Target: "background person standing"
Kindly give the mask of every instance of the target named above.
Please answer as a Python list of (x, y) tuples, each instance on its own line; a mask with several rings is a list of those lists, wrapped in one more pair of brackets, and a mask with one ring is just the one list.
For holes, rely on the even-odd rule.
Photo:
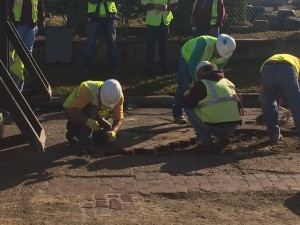
[(101, 31), (102, 31), (105, 37), (107, 43), (108, 61), (108, 70), (112, 72), (119, 72), (118, 66), (118, 62), (117, 58), (118, 52), (116, 42), (116, 25), (115, 20), (117, 17), (117, 9), (115, 1), (99, 0), (88, 0), (88, 17), (89, 23), (87, 29), (87, 37), (84, 52), (83, 63), (83, 67), (82, 69), (84, 73), (89, 72), (92, 66), (93, 60), (93, 55), (96, 41)]
[(167, 49), (169, 30), (169, 25), (173, 18), (172, 10), (177, 8), (178, 0), (141, 0), (142, 8), (147, 11), (146, 15), (147, 33), (147, 46), (145, 64), (145, 76), (154, 76), (153, 72), (155, 52), (156, 44), (158, 40), (160, 63), (160, 73), (169, 73), (167, 58)]
[(195, 37), (203, 35), (210, 35), (216, 37), (219, 35), (220, 30), (223, 26), (223, 25), (225, 18), (226, 13), (225, 10), (225, 6), (223, 0), (195, 0), (193, 7), (192, 13), (190, 19), (191, 25), (192, 23), (192, 28), (193, 36)]

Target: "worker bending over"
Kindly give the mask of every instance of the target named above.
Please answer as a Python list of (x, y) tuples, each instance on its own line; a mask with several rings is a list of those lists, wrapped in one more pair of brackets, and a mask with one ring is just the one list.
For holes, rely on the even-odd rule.
[[(207, 61), (205, 61), (198, 64), (196, 71), (195, 79), (197, 80), (188, 93), (185, 94), (183, 103), (185, 112), (191, 125), (195, 130), (198, 138), (200, 141), (199, 150), (204, 151), (222, 150), (229, 142), (229, 138), (234, 132), (238, 125), (242, 123), (240, 115), (240, 102), (235, 90), (235, 85), (230, 81), (224, 77), (224, 72), (217, 70), (217, 66)], [(217, 139), (213, 141), (213, 135)]]
[(175, 102), (172, 109), (174, 123), (182, 124), (186, 124), (187, 122), (183, 115), (183, 106), (182, 104), (184, 93), (187, 89), (190, 83), (194, 83), (194, 76), (196, 69), (198, 63), (202, 61), (208, 61), (215, 64), (219, 70), (223, 69), (236, 47), (236, 43), (234, 39), (228, 35), (224, 34), (220, 34), (217, 38), (210, 36), (200, 36), (192, 39), (186, 42), (181, 49), (181, 53), (178, 60), (177, 77), (177, 82), (178, 86), (175, 95)]
[(292, 114), (296, 128), (298, 137), (300, 137), (300, 98), (299, 79), (300, 63), (300, 59), (292, 55), (288, 54), (275, 54), (266, 60), (263, 64), (261, 68), (262, 78), (262, 87), (263, 89), (262, 104), (264, 111), (264, 115), (267, 126), (268, 135), (271, 143), (276, 143), (283, 137), (280, 133), (279, 121), (278, 106), (276, 100), (279, 94), (284, 98)]
[[(81, 83), (68, 97), (64, 103), (63, 106), (66, 112), (68, 120), (66, 137), (69, 142), (76, 142), (77, 138), (83, 151), (92, 152), (95, 150), (93, 144), (99, 144), (111, 143), (115, 141), (117, 133), (121, 126), (124, 118), (123, 109), (124, 97), (120, 83), (116, 80), (111, 79), (104, 81), (86, 81)], [(112, 111), (113, 124), (111, 126), (107, 120), (110, 116)]]

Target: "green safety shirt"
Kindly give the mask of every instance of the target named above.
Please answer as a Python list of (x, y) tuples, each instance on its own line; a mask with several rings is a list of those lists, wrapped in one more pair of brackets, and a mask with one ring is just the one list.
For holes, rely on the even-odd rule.
[(288, 54), (275, 54), (266, 60), (263, 64), (260, 70), (261, 72), (262, 70), (262, 69), (265, 64), (266, 63), (270, 61), (286, 61), (290, 63), (293, 67), (293, 68), (297, 75), (297, 77), (299, 77), (300, 67), (300, 59), (292, 55)]
[(9, 67), (10, 73), (12, 73), (16, 75), (19, 79), (24, 81), (24, 65), (18, 55), (17, 55), (15, 50), (9, 52)]
[[(19, 22), (21, 18), (23, 2), (23, 0), (15, 0), (13, 6), (12, 10), (14, 15), (14, 20), (17, 22)], [(38, 8), (37, 10), (38, 4), (38, 0), (31, 0), (32, 8), (32, 18), (33, 22), (36, 22), (38, 17)]]
[(218, 81), (204, 80), (200, 80), (205, 84), (207, 92), (207, 96), (202, 100), (200, 100), (194, 111), (197, 115), (203, 122), (215, 124), (216, 123), (233, 122), (237, 122), (241, 121), (241, 120), (237, 103), (238, 102), (238, 98), (235, 91), (235, 86), (232, 82), (225, 78)]
[[(117, 13), (117, 9), (116, 5), (114, 1), (106, 1), (108, 7), (108, 11), (111, 13), (115, 14)], [(97, 4), (93, 4), (95, 3), (88, 2), (88, 13), (94, 13), (96, 12)], [(100, 3), (99, 16), (100, 17), (106, 17), (107, 15), (105, 9), (104, 3)]]
[[(172, 11), (168, 10), (161, 10), (155, 9), (151, 9), (147, 11), (146, 16), (146, 24), (152, 26), (160, 26), (161, 22), (163, 21), (165, 25), (169, 25), (173, 18), (173, 16)], [(173, 4), (178, 2), (178, 0), (141, 0), (141, 4), (143, 5), (152, 4)]]
[[(218, 0), (213, 0), (211, 15), (211, 19), (210, 24), (211, 26), (215, 26), (217, 22), (218, 16)], [(193, 24), (193, 18), (195, 11), (195, 9), (199, 0), (196, 0), (193, 5), (192, 13), (190, 19), (191, 24)]]
[(217, 69), (222, 70), (226, 64), (228, 60), (228, 58), (216, 58), (213, 53), (216, 45), (216, 41), (217, 39), (216, 37), (208, 36), (199, 36), (188, 41), (184, 44), (181, 50), (182, 57), (184, 58), (188, 65), (189, 70), (189, 74), (192, 81), (195, 82), (195, 74), (196, 68), (198, 63), (202, 61), (210, 61), (208, 62), (213, 63), (219, 68)]
[(79, 92), (82, 87), (85, 86), (88, 88), (92, 95), (92, 104), (97, 106), (98, 108), (101, 104), (100, 93), (101, 86), (102, 86), (104, 82), (102, 81), (84, 81), (86, 82), (82, 82), (76, 89), (75, 88), (72, 92), (67, 98), (63, 104), (64, 109), (65, 108), (69, 108), (68, 107), (74, 99)]

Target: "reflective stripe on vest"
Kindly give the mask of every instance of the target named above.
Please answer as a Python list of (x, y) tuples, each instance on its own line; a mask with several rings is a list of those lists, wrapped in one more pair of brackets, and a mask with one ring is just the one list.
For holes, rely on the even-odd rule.
[(214, 0), (212, 6), (212, 12), (210, 25), (213, 26), (215, 26), (217, 22), (218, 16), (218, 0)]
[(78, 94), (82, 86), (86, 86), (90, 91), (92, 95), (92, 104), (98, 106), (98, 108), (101, 104), (100, 93), (101, 86), (102, 86), (104, 82), (102, 81), (87, 81), (83, 82), (75, 89), (73, 91), (67, 98), (63, 105), (64, 108), (67, 108)]
[(299, 77), (300, 67), (300, 59), (292, 55), (288, 54), (275, 54), (266, 60), (263, 64), (260, 70), (261, 72), (262, 70), (262, 69), (265, 64), (266, 63), (270, 61), (286, 61), (290, 63), (293, 67), (293, 68), (296, 73), (297, 77)]
[[(215, 26), (217, 22), (218, 16), (218, 0), (213, 0), (211, 15), (211, 19), (210, 24), (211, 26)], [(193, 20), (195, 9), (199, 0), (196, 0), (193, 5), (193, 7), (190, 19), (191, 24), (193, 24)]]
[[(23, 0), (15, 0), (13, 5), (12, 12), (13, 10), (14, 19), (16, 22), (20, 21), (22, 12)], [(36, 22), (37, 20), (38, 14), (38, 10), (37, 8), (38, 4), (38, 0), (31, 0), (32, 8), (32, 18), (33, 22)]]
[(237, 103), (238, 99), (236, 93), (234, 89), (234, 84), (225, 78), (224, 78), (219, 81), (200, 80), (205, 84), (207, 91), (207, 95), (205, 99), (201, 100), (197, 106), (194, 110), (198, 117), (204, 122), (213, 123), (217, 123), (235, 121), (240, 121), (240, 117), (238, 108)]
[(9, 67), (10, 73), (12, 73), (16, 75), (19, 79), (24, 80), (24, 65), (18, 55), (17, 55), (15, 50), (9, 52)]
[[(199, 103), (198, 106), (199, 107), (201, 108), (204, 107), (218, 103), (229, 101), (233, 101), (237, 102), (238, 100), (237, 96), (235, 94), (234, 96), (218, 97), (216, 89), (215, 89), (212, 81), (208, 80), (206, 82), (207, 88), (210, 92), (211, 97), (212, 99), (202, 103)], [(234, 86), (230, 87), (234, 89)]]
[[(150, 9), (152, 10), (148, 10), (146, 16), (146, 24), (149, 25), (154, 26), (158, 26), (161, 24), (162, 18), (165, 25), (169, 25), (173, 18), (173, 15), (171, 11), (170, 10), (166, 10)], [(168, 0), (151, 0), (151, 4), (168, 4)], [(145, 5), (150, 3), (150, 1), (147, 1), (145, 0), (141, 2), (143, 3), (141, 4)], [(174, 0), (172, 1), (174, 2), (170, 1), (170, 4), (178, 2)]]
[[(117, 9), (116, 5), (114, 1), (107, 1), (108, 9), (109, 12), (113, 13), (117, 13)], [(88, 2), (88, 13), (95, 13), (96, 11), (97, 4), (95, 4)], [(104, 17), (107, 16), (106, 13), (105, 8), (103, 3), (101, 3), (100, 6), (99, 15), (100, 17)]]

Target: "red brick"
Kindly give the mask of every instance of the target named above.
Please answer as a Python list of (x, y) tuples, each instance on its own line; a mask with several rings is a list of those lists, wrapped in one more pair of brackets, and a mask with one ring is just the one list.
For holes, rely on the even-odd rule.
[(219, 182), (220, 183), (214, 182), (212, 182), (211, 185), (212, 185), (214, 190), (216, 191), (220, 191), (225, 190), (225, 187), (223, 183)]
[(158, 178), (160, 180), (165, 180), (165, 179), (170, 177), (170, 174), (166, 173), (159, 173)]
[(298, 186), (297, 182), (293, 179), (282, 179), (285, 184), (289, 187), (294, 187)]
[(95, 214), (94, 209), (90, 208), (87, 208), (86, 211), (86, 215), (92, 218), (95, 218)]
[(130, 192), (128, 193), (133, 193), (137, 191), (137, 188), (135, 183), (125, 183), (124, 187), (125, 191)]
[(185, 184), (185, 177), (183, 176), (172, 176), (171, 178), (174, 184)]
[(133, 199), (131, 195), (127, 193), (123, 193), (123, 195), (122, 193), (120, 197), (123, 202), (133, 202)]
[(289, 190), (289, 189), (286, 185), (282, 180), (280, 180), (276, 182), (273, 184), (273, 187), (277, 188), (281, 190)]
[(210, 183), (219, 183), (223, 181), (223, 178), (219, 175), (214, 175), (212, 176), (208, 176), (208, 181), (209, 179)]
[(150, 181), (145, 180), (143, 181), (137, 181), (136, 186), (137, 184), (137, 188), (138, 190), (141, 189), (146, 189), (150, 187), (149, 182)]
[(106, 199), (104, 194), (102, 193), (98, 193), (95, 195), (95, 199), (98, 200), (105, 200)]
[(177, 183), (176, 185), (176, 183), (174, 184), (177, 191), (177, 192), (182, 193), (180, 192), (184, 193), (188, 192), (188, 189), (186, 185)]
[(82, 212), (79, 206), (78, 205), (74, 205), (70, 207), (69, 212), (72, 214), (81, 214)]
[(195, 178), (199, 185), (203, 183), (210, 183), (207, 176), (195, 176)]
[(73, 188), (73, 193), (76, 194), (84, 194), (85, 192), (85, 186), (81, 185), (75, 185)]
[(115, 189), (120, 190), (124, 189), (124, 183), (120, 181), (115, 181), (113, 180), (111, 184), (111, 188)]
[(109, 206), (106, 200), (97, 200), (96, 203), (96, 207), (105, 208), (109, 207)]
[(111, 189), (112, 188), (108, 185), (104, 184), (99, 184), (98, 189), (97, 187), (97, 192), (99, 192), (105, 194), (110, 193)]
[(119, 200), (115, 199), (111, 199), (110, 202), (110, 208), (113, 209), (118, 210), (122, 210), (123, 207), (122, 206), (121, 202)]
[(143, 181), (147, 180), (147, 174), (144, 172), (139, 172), (135, 173), (135, 179), (138, 181)]
[(263, 190), (263, 189), (262, 185), (258, 182), (249, 182), (248, 184), (251, 190), (255, 191), (259, 191)]
[(82, 207), (85, 208), (93, 208), (94, 206), (95, 205), (91, 202), (88, 202), (84, 203)]

